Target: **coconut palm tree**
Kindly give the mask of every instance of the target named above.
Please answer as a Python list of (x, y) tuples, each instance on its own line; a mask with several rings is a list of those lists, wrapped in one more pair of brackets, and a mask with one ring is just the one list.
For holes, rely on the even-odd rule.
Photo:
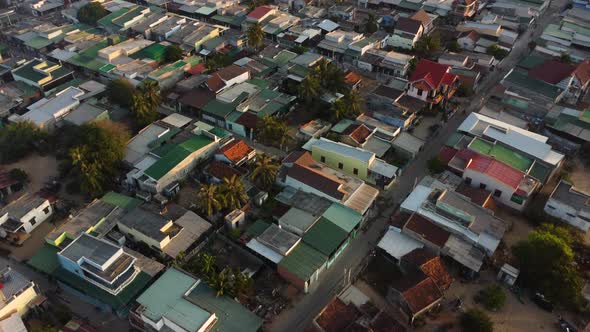
[(232, 285), (230, 275), (228, 270), (224, 270), (209, 281), (209, 286), (216, 290), (216, 297), (223, 296), (232, 291)]
[(221, 192), (225, 203), (225, 207), (230, 210), (239, 209), (248, 201), (248, 197), (243, 183), (239, 177), (234, 175), (230, 178), (224, 178), (223, 183), (221, 188)]
[(161, 103), (161, 99), (159, 83), (153, 80), (145, 80), (138, 88), (139, 92), (141, 93), (146, 102), (151, 108), (155, 110)]
[(223, 199), (220, 193), (218, 186), (213, 184), (209, 185), (203, 185), (200, 189), (197, 195), (198, 202), (196, 203), (201, 211), (207, 214), (210, 220), (214, 213), (223, 208)]
[(216, 265), (216, 257), (207, 253), (200, 253), (199, 256), (199, 260), (200, 266), (199, 266), (201, 274), (206, 277), (211, 275), (217, 271), (215, 271)]
[(331, 120), (334, 121), (339, 121), (348, 116), (350, 111), (348, 105), (341, 99), (333, 103), (332, 107)]
[(265, 189), (269, 189), (275, 182), (277, 174), (279, 169), (279, 165), (273, 161), (271, 157), (265, 154), (260, 154), (257, 158), (254, 169), (251, 175), (251, 179)]
[(298, 91), (299, 96), (307, 105), (311, 105), (314, 99), (320, 95), (321, 89), (320, 80), (313, 75), (308, 75), (305, 79), (300, 85)]
[(344, 100), (349, 110), (348, 115), (351, 116), (356, 116), (360, 115), (363, 111), (362, 107), (364, 102), (363, 98), (360, 95), (357, 91), (353, 90), (352, 90), (345, 96), (345, 100)]
[(137, 93), (132, 96), (132, 105), (131, 109), (134, 114), (138, 124), (141, 126), (145, 126), (151, 123), (157, 119), (157, 114), (156, 109), (152, 108), (148, 101), (144, 98), (142, 93)]
[(262, 27), (258, 22), (256, 22), (249, 27), (247, 31), (247, 38), (248, 46), (253, 47), (251, 48), (258, 49), (262, 44), (264, 33)]
[(253, 281), (250, 277), (245, 274), (238, 269), (234, 269), (233, 274), (233, 286), (232, 293), (236, 296), (247, 295), (250, 291), (252, 287)]

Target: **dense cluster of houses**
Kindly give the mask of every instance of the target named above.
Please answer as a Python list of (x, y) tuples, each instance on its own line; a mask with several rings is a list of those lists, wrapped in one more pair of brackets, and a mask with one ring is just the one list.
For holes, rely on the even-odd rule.
[[(143, 331), (260, 331), (264, 321), (235, 299), (219, 295), (200, 278), (181, 269), (162, 264), (197, 253), (220, 226), (173, 200), (187, 179), (216, 184), (235, 177), (244, 181), (250, 203), (221, 217), (229, 229), (238, 229), (240, 249), (259, 259), (300, 292), (312, 292), (358, 234), (378, 214), (377, 199), (382, 191), (394, 190), (407, 165), (391, 157), (402, 155), (409, 161), (418, 155), (427, 141), (412, 134), (424, 112), (441, 112), (450, 118), (457, 109), (455, 100), (473, 93), (549, 7), (549, 0), (499, 0), (492, 3), (477, 0), (359, 1), (356, 5), (338, 4), (328, 6), (308, 1), (282, 1), (252, 8), (239, 1), (149, 0), (144, 5), (118, 0), (100, 3), (109, 13), (91, 27), (78, 21), (77, 13), (86, 1), (43, 0), (30, 6), (34, 18), (9, 25), (0, 34), (0, 54), (13, 56), (0, 65), (0, 115), (9, 123), (28, 121), (48, 131), (110, 119), (117, 122), (129, 115), (125, 108), (109, 104), (105, 96), (109, 82), (122, 77), (135, 86), (155, 80), (163, 93), (159, 119), (141, 129), (127, 142), (120, 192), (111, 192), (83, 207), (46, 236), (44, 245), (27, 264), (57, 281), (61, 287), (104, 310), (128, 317), (132, 326)], [(357, 325), (376, 331), (403, 331), (406, 325), (438, 304), (453, 281), (441, 258), (456, 264), (468, 275), (476, 275), (497, 250), (508, 227), (494, 212), (498, 206), (522, 212), (537, 192), (560, 172), (569, 153), (589, 146), (590, 62), (586, 53), (590, 18), (587, 1), (575, 1), (575, 9), (567, 10), (560, 25), (549, 24), (531, 51), (491, 89), (492, 101), (467, 116), (436, 156), (445, 171), (441, 175), (422, 178), (403, 201), (377, 246), (379, 253), (398, 266), (404, 277), (388, 286), (387, 300), (400, 306), (407, 321), (400, 322), (382, 310), (367, 310), (373, 303), (354, 286), (338, 296), (314, 319), (313, 326), (318, 331), (335, 331)], [(323, 61), (335, 63), (343, 72), (347, 88), (359, 90), (368, 76), (378, 83), (364, 94), (367, 108), (359, 115), (334, 122), (314, 118), (296, 127), (292, 136), (299, 144), (276, 159), (280, 164), (274, 194), (258, 189), (247, 177), (262, 150), (257, 140), (263, 118), (283, 118), (298, 111), (298, 95), (285, 89), (287, 82), (298, 86)], [(0, 236), (19, 242), (54, 214), (56, 198), (42, 192), (15, 198), (0, 210)], [(544, 207), (546, 213), (586, 232), (590, 227), (589, 195), (566, 181), (560, 181)], [(0, 318), (11, 310), (21, 315), (35, 298), (40, 303), (37, 286), (9, 268), (0, 271), (2, 300), (19, 297), (0, 309)], [(452, 31), (453, 47), (442, 45), (436, 60), (418, 57), (415, 51), (427, 38), (437, 36), (437, 26), (457, 22)], [(253, 51), (246, 32), (256, 23), (262, 28), (266, 47)], [(0, 197), (10, 196), (22, 186), (7, 174), (0, 174)], [(271, 200), (272, 218), (250, 219), (252, 206), (259, 207)], [(183, 51), (180, 59), (166, 63), (166, 50), (174, 44)], [(326, 109), (345, 95), (327, 93), (320, 98)], [(216, 56), (232, 61), (211, 70), (208, 65)], [(63, 16), (59, 25), (43, 18), (58, 12)], [(375, 19), (377, 32), (365, 32), (368, 19)], [(152, 258), (139, 252), (142, 246), (157, 254)], [(533, 132), (524, 119), (538, 125)], [(242, 271), (253, 277), (257, 271)]]

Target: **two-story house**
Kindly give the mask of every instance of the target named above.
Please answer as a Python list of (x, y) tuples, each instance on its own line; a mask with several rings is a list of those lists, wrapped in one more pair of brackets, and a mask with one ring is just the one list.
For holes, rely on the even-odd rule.
[(479, 0), (454, 0), (452, 4), (452, 10), (455, 15), (462, 17), (473, 17), (476, 13), (478, 9), (479, 4)]
[(416, 66), (415, 70), (412, 74), (408, 81), (408, 87), (407, 94), (412, 97), (416, 98), (428, 103), (431, 106), (440, 104), (451, 98), (457, 89), (459, 80), (458, 76), (450, 73), (451, 66), (440, 64), (423, 58)]
[(416, 19), (404, 17), (400, 17), (397, 21), (393, 33), (389, 39), (388, 44), (393, 47), (401, 48), (411, 50), (426, 31), (421, 21)]

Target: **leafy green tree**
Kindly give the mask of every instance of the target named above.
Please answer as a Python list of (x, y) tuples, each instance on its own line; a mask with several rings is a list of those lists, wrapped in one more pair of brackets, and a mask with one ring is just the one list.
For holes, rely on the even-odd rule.
[(574, 308), (581, 303), (581, 290), (584, 282), (574, 264), (574, 254), (571, 247), (573, 240), (570, 234), (561, 227), (546, 225), (528, 234), (528, 238), (516, 244), (513, 248), (513, 253), (519, 263), (521, 279), (527, 288), (540, 291), (551, 300)]
[(442, 173), (445, 169), (446, 168), (443, 161), (438, 157), (435, 157), (427, 161), (427, 167), (431, 174), (437, 174)]
[(363, 108), (364, 100), (357, 91), (354, 90), (347, 93), (344, 98), (344, 101), (349, 109), (348, 116), (355, 117), (363, 113)]
[(319, 80), (322, 92), (346, 92), (347, 89), (343, 72), (332, 62), (327, 61), (326, 59), (321, 59), (316, 65), (313, 70), (312, 75), (316, 77)]
[(85, 124), (81, 128), (82, 135), (77, 145), (70, 149), (69, 158), (75, 176), (79, 179), (80, 187), (85, 193), (95, 196), (104, 193), (117, 175), (120, 162), (123, 158), (125, 153), (125, 148), (130, 136), (128, 132), (120, 125), (109, 121), (101, 121), (101, 122)]
[(256, 22), (249, 27), (246, 33), (248, 45), (250, 47), (256, 49), (260, 48), (262, 44), (264, 36), (264, 33), (260, 24), (261, 23)]
[(197, 195), (197, 205), (202, 212), (206, 213), (210, 220), (212, 218), (213, 214), (222, 209), (224, 205), (223, 199), (218, 186), (212, 184), (210, 185), (203, 185), (200, 189)]
[(559, 61), (566, 64), (570, 64), (572, 63), (572, 59), (570, 55), (566, 53), (564, 53), (560, 56)]
[(490, 318), (486, 313), (481, 310), (477, 309), (470, 309), (461, 315), (460, 322), (462, 331), (467, 332), (494, 332), (493, 323)]
[(199, 253), (198, 260), (199, 264), (200, 272), (207, 280), (210, 275), (217, 273), (216, 272), (216, 257), (207, 253), (202, 252), (204, 253)]
[(278, 163), (274, 162), (271, 157), (265, 154), (260, 154), (257, 158), (254, 169), (251, 174), (251, 178), (254, 182), (259, 184), (262, 188), (268, 190), (275, 183), (279, 168)]
[(135, 94), (132, 97), (132, 110), (139, 124), (143, 126), (150, 124), (158, 118), (157, 108), (161, 103), (161, 99), (158, 82), (151, 80), (142, 82)]
[(46, 133), (40, 129), (32, 122), (27, 120), (10, 124), (0, 130), (0, 162), (5, 163), (9, 163), (17, 161), (27, 156), (32, 152), (35, 151), (35, 145), (47, 137)]
[(24, 170), (17, 168), (15, 168), (11, 170), (9, 174), (11, 179), (12, 179), (21, 183), (27, 183), (30, 181), (29, 176)]
[(124, 78), (118, 78), (118, 79), (111, 80), (107, 86), (106, 93), (111, 103), (117, 104), (124, 107), (130, 107), (132, 104), (132, 97), (135, 95), (136, 89), (131, 83), (130, 81)]
[(373, 33), (377, 31), (378, 31), (379, 27), (376, 19), (374, 14), (370, 13), (365, 23), (365, 32), (369, 33)]
[(476, 301), (482, 303), (486, 309), (493, 311), (497, 311), (503, 308), (505, 304), (506, 300), (506, 295), (504, 291), (501, 286), (497, 284), (493, 284), (481, 290), (476, 296)]
[(508, 55), (508, 51), (504, 50), (506, 49), (501, 48), (497, 45), (496, 44), (492, 44), (486, 49), (486, 53), (493, 56), (498, 59), (500, 60), (504, 58)]
[(215, 71), (221, 68), (228, 66), (232, 63), (232, 58), (228, 55), (220, 53), (217, 53), (213, 55), (208, 57), (205, 64), (206, 68), (210, 71)]
[(181, 48), (177, 45), (173, 44), (166, 47), (164, 57), (165, 61), (169, 63), (175, 62), (182, 59), (183, 55), (183, 52)]
[(294, 52), (298, 54), (302, 54), (308, 51), (309, 50), (305, 47), (301, 45), (297, 45), (290, 49)]
[(248, 200), (248, 196), (243, 183), (239, 177), (235, 175), (230, 178), (224, 178), (221, 187), (221, 193), (223, 197), (224, 207), (230, 210), (240, 209)]
[(447, 50), (451, 52), (460, 52), (461, 50), (461, 48), (459, 44), (456, 40), (451, 40), (447, 45)]
[(411, 58), (408, 63), (409, 64), (407, 74), (408, 77), (411, 76), (414, 71), (415, 71), (417, 64), (418, 61), (416, 57)]
[(417, 42), (414, 48), (417, 53), (418, 54), (423, 57), (430, 57), (440, 49), (440, 41), (438, 37), (429, 35), (423, 35)]
[(79, 21), (86, 24), (92, 25), (96, 25), (99, 20), (110, 13), (98, 2), (90, 2), (84, 6), (79, 9), (77, 16)]

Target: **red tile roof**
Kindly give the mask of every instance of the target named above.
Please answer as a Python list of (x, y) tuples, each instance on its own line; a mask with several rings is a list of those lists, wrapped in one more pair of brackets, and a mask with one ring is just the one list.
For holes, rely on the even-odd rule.
[(457, 76), (447, 72), (451, 67), (447, 65), (439, 64), (439, 63), (424, 59), (423, 59), (416, 65), (416, 69), (408, 81), (412, 84), (414, 84), (419, 81), (423, 81), (427, 83), (431, 88), (435, 89), (439, 89), (442, 84), (446, 84), (449, 85), (458, 78)]
[(466, 169), (472, 170), (476, 172), (484, 174), (501, 182), (515, 189), (517, 189), (525, 175), (524, 173), (492, 158), (481, 155), (476, 155), (467, 163)]
[(361, 317), (361, 312), (352, 304), (346, 304), (338, 298), (336, 297), (325, 307), (316, 319), (317, 324), (326, 332), (339, 332), (344, 331), (351, 325), (355, 323), (357, 319)]
[(256, 8), (247, 15), (248, 18), (252, 19), (259, 20), (273, 10), (273, 8), (272, 7), (264, 6), (260, 6)]
[(431, 22), (432, 20), (432, 19), (427, 13), (427, 12), (421, 9), (421, 10), (418, 11), (413, 15), (409, 18), (420, 21), (424, 26)]
[(202, 109), (207, 103), (215, 98), (215, 93), (205, 88), (195, 88), (184, 94), (182, 96), (179, 101), (182, 104), (187, 105), (193, 107), (197, 109)]
[(345, 76), (345, 82), (348, 84), (353, 86), (357, 84), (362, 80), (360, 76), (354, 72), (350, 71)]
[(206, 69), (206, 67), (204, 63), (200, 63), (192, 67), (186, 71), (188, 73), (192, 75), (195, 75), (203, 73)]
[(533, 68), (528, 71), (529, 76), (546, 82), (552, 84), (556, 84), (560, 82), (566, 78), (572, 75), (572, 74), (576, 68), (575, 66), (568, 64), (555, 60), (550, 60)]
[(254, 129), (252, 128), (257, 128), (259, 120), (259, 118), (254, 114), (250, 112), (245, 112), (237, 118), (235, 122), (247, 128)]
[(395, 30), (398, 30), (406, 32), (413, 34), (417, 34), (419, 31), (422, 24), (419, 20), (417, 20), (410, 18), (404, 17), (400, 17), (397, 21), (395, 26)]
[(221, 90), (225, 87), (225, 83), (221, 78), (220, 76), (215, 73), (213, 75), (208, 78), (207, 83), (206, 83), (208, 88), (212, 91), (216, 93)]
[(446, 290), (452, 285), (453, 279), (443, 264), (441, 258), (437, 256), (429, 260), (420, 266), (421, 271), (428, 276), (433, 279), (440, 290)]
[(353, 140), (359, 144), (363, 144), (371, 134), (372, 132), (369, 128), (362, 124), (353, 124), (346, 128), (343, 134), (348, 136), (352, 138)]
[(209, 175), (221, 180), (225, 178), (231, 179), (234, 175), (240, 178), (241, 173), (234, 168), (222, 162), (218, 161), (212, 161), (209, 165), (208, 171)]
[(402, 293), (403, 297), (404, 298), (413, 314), (418, 313), (442, 298), (443, 294), (442, 293), (432, 278), (428, 277)]
[(574, 73), (576, 77), (582, 84), (583, 85), (590, 81), (590, 60), (586, 60), (578, 64), (578, 65)]
[(408, 219), (408, 220), (403, 229), (407, 229), (415, 233), (420, 236), (427, 241), (432, 243), (437, 246), (442, 248), (446, 243), (451, 234), (439, 226), (435, 224), (429, 220), (415, 213)]
[(235, 163), (247, 157), (250, 153), (254, 151), (254, 148), (250, 147), (246, 142), (240, 139), (238, 139), (230, 142), (221, 148), (218, 153), (223, 154), (226, 158)]

